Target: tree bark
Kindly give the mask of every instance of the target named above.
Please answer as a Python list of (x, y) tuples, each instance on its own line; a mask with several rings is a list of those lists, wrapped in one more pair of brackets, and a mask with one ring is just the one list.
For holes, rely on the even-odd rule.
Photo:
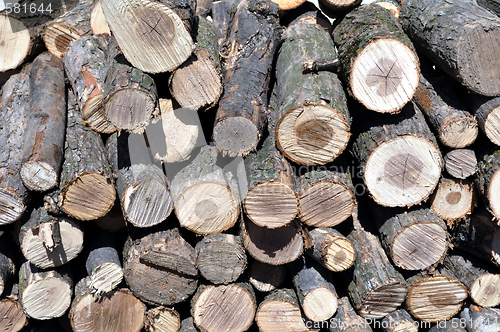
[(352, 307), (348, 297), (343, 297), (338, 300), (338, 308), (336, 313), (329, 328), (329, 332), (372, 332), (370, 325), (367, 320), (357, 315), (357, 314)]
[(328, 269), (335, 272), (340, 272), (348, 269), (353, 265), (356, 254), (353, 244), (337, 230), (330, 228), (316, 228), (309, 232), (314, 245), (305, 252)]
[(477, 161), (476, 156), (474, 150), (468, 149), (456, 149), (449, 152), (445, 154), (444, 158), (445, 168), (448, 173), (452, 176), (459, 179), (464, 179), (475, 174), (477, 170)]
[(460, 318), (465, 320), (465, 327), (468, 332), (494, 332), (500, 330), (500, 310), (495, 308), (482, 308), (471, 304), (469, 307), (464, 309), (460, 315)]
[(434, 63), (469, 89), (477, 93), (488, 96), (495, 96), (500, 94), (500, 83), (496, 78), (500, 73), (499, 69), (500, 59), (496, 56), (498, 41), (500, 41), (500, 19), (490, 12), (470, 2), (441, 0), (437, 1), (431, 0), (420, 1), (416, 0), (405, 0), (401, 8), (400, 21), (406, 32), (418, 49)]
[(253, 286), (257, 290), (261, 292), (269, 292), (279, 288), (284, 281), (287, 274), (286, 269), (284, 265), (274, 265), (263, 263), (257, 260), (253, 260), (249, 267), (249, 281)]
[(348, 13), (336, 27), (333, 33), (333, 37), (339, 51), (340, 71), (349, 93), (369, 110), (384, 113), (398, 113), (413, 96), (418, 85), (419, 75), (419, 61), (415, 53), (413, 46), (395, 17), (387, 10), (376, 4), (368, 4), (359, 7)]
[(430, 202), (432, 210), (442, 219), (451, 222), (456, 221), (465, 217), (466, 215), (471, 213), (476, 205), (476, 193), (472, 181), (451, 179), (442, 178), (437, 188), (431, 197)]
[(192, 317), (188, 317), (188, 318), (182, 320), (180, 326), (180, 330), (179, 328), (178, 332), (199, 332), (199, 330), (195, 327), (193, 318)]
[[(15, 274), (16, 267), (12, 259), (13, 257), (13, 251), (12, 253), (13, 243), (8, 232), (0, 231), (0, 296), (4, 291), (6, 284), (7, 280)], [(7, 303), (5, 303), (6, 306), (11, 306)]]
[(178, 312), (174, 309), (169, 308), (161, 306), (150, 309), (146, 312), (145, 327), (146, 331), (151, 332), (162, 332), (179, 331), (181, 328), (181, 321)]
[(496, 218), (500, 218), (500, 192), (496, 189), (500, 184), (499, 168), (500, 166), (500, 149), (492, 154), (484, 155), (483, 159), (478, 162), (478, 168), (475, 177), (475, 183), (483, 197), (490, 211)]
[(418, 332), (418, 325), (412, 318), (405, 309), (401, 309), (394, 311), (383, 318), (381, 322), (383, 332), (395, 332), (399, 331), (412, 332)]
[(426, 200), (435, 188), (439, 180), (442, 167), (442, 158), (434, 137), (430, 131), (421, 112), (412, 103), (408, 103), (400, 114), (390, 117), (374, 114), (365, 125), (360, 126), (361, 133), (353, 144), (353, 153), (357, 159), (363, 172), (364, 181), (374, 200), (380, 205), (394, 207), (412, 206)]

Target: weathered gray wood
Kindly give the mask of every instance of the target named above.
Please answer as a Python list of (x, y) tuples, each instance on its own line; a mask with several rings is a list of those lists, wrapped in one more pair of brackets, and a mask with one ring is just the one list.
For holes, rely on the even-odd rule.
[(460, 315), (460, 318), (465, 320), (465, 327), (468, 332), (497, 332), (500, 328), (500, 310), (496, 308), (483, 308), (471, 304), (470, 306), (464, 309)]
[(413, 320), (406, 310), (402, 309), (397, 309), (399, 310), (394, 311), (383, 318), (381, 322), (381, 327), (384, 332), (395, 332), (399, 331), (412, 332), (419, 332), (418, 323)]
[(180, 328), (178, 332), (197, 332), (199, 331), (196, 327), (194, 323), (194, 321), (192, 317), (188, 317), (188, 318), (182, 320)]
[(354, 262), (356, 255), (355, 249), (352, 243), (337, 230), (330, 228), (317, 228), (310, 231), (309, 234), (312, 239), (313, 245), (305, 252), (325, 267), (330, 270), (337, 272), (346, 270), (350, 268)]
[(500, 1), (496, 0), (479, 0), (475, 1), (481, 6), (486, 8), (495, 13), (498, 15), (500, 15)]
[(357, 315), (356, 311), (353, 309), (348, 297), (343, 297), (338, 300), (338, 308), (336, 314), (331, 321), (332, 322), (329, 327), (329, 332), (372, 332), (370, 325), (367, 320)]

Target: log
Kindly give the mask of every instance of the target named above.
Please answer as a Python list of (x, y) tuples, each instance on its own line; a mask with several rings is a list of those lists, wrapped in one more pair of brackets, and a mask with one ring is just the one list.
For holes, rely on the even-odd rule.
[(285, 280), (287, 274), (286, 269), (284, 265), (273, 265), (264, 263), (257, 260), (253, 260), (249, 267), (249, 281), (255, 289), (261, 292), (269, 292), (274, 290), (280, 287)]
[(268, 92), (274, 55), (278, 48), (280, 32), (277, 12), (278, 5), (268, 0), (247, 0), (239, 4), (229, 27), (228, 37), (225, 42), (226, 48), (221, 56), (225, 58), (225, 63), (223, 67), (223, 77), (224, 91), (219, 103), (213, 133), (213, 140), (219, 150), (232, 156), (240, 155), (244, 156), (256, 149), (261, 137), (265, 122)]
[(500, 2), (497, 0), (476, 0), (477, 4), (493, 12), (498, 15), (500, 15)]
[(276, 142), (277, 146), (287, 158), (299, 164), (310, 165), (324, 164), (333, 160), (342, 153), (346, 146), (350, 136), (350, 118), (342, 85), (335, 73), (324, 70), (314, 70), (310, 72), (304, 72), (304, 63), (309, 62), (315, 63), (330, 60), (336, 56), (333, 42), (327, 30), (330, 26), (322, 27), (329, 22), (324, 23), (323, 17), (317, 9), (305, 13), (290, 24), (283, 34), (281, 46), (276, 65), (276, 80), (277, 110), (282, 117), (276, 127)]
[(101, 5), (103, 12), (110, 29), (125, 57), (136, 69), (149, 73), (156, 73), (170, 71), (176, 68), (186, 60), (195, 48), (193, 41), (182, 19), (169, 5), (154, 1), (118, 0), (102, 0)]
[(53, 21), (44, 28), (42, 37), (48, 51), (56, 57), (62, 58), (64, 54), (70, 47), (71, 42), (91, 33), (90, 18), (91, 13), (95, 4), (95, 0), (80, 0), (76, 6), (65, 12), (58, 18)]
[(241, 220), (241, 232), (245, 248), (252, 257), (261, 262), (273, 265), (282, 265), (296, 260), (303, 252), (304, 242), (302, 236), (302, 229), (298, 222), (293, 222), (289, 225), (274, 229), (269, 229), (258, 226), (248, 220)]
[(445, 168), (448, 173), (452, 176), (459, 179), (464, 179), (475, 174), (477, 169), (477, 161), (476, 156), (474, 150), (468, 149), (456, 149), (449, 152), (445, 154), (444, 158)]
[(338, 301), (338, 308), (335, 316), (331, 321), (329, 328), (329, 332), (372, 332), (370, 325), (367, 320), (357, 315), (357, 314), (352, 307), (348, 297), (341, 297)]
[(226, 285), (200, 285), (196, 293), (191, 301), (191, 314), (195, 324), (201, 331), (214, 332), (230, 331), (239, 332), (245, 331), (250, 327), (253, 322), (257, 305), (256, 304), (255, 295), (251, 285), (247, 283), (238, 283)]
[(215, 147), (203, 146), (198, 155), (191, 163), (176, 174), (171, 183), (170, 189), (173, 196), (176, 216), (182, 226), (198, 234), (212, 234), (219, 233), (232, 227), (236, 222), (240, 213), (239, 206), (238, 190), (235, 181), (216, 164), (217, 160), (217, 150)]
[(403, 0), (375, 0), (374, 3), (390, 11), (397, 19), (399, 18), (400, 8)]
[(136, 130), (145, 126), (156, 111), (158, 97), (157, 92), (156, 85), (153, 78), (144, 72), (137, 68), (132, 67), (123, 57), (116, 43), (110, 41), (107, 48), (109, 62), (103, 89), (104, 91), (102, 96), (105, 118), (118, 129), (124, 129), (130, 131)]
[(375, 114), (366, 125), (369, 129), (361, 129), (362, 133), (357, 138), (353, 145), (353, 152), (361, 167), (366, 186), (373, 198), (378, 204), (391, 207), (402, 206), (410, 207), (426, 200), (438, 183), (443, 163), (441, 156), (434, 137), (430, 131), (421, 112), (412, 103), (408, 103), (403, 109), (400, 114), (389, 117)]
[(8, 297), (0, 299), (0, 314), (2, 318), (0, 321), (0, 327), (1, 331), (17, 332), (23, 329), (28, 322), (26, 316), (23, 311), (22, 305), (15, 299)]
[(25, 186), (30, 190), (44, 192), (57, 186), (63, 161), (64, 141), (66, 122), (66, 107), (65, 86), (63, 62), (51, 54), (46, 52), (40, 55), (33, 61), (30, 74), (30, 102), (25, 135), (20, 175)]
[(417, 319), (427, 322), (435, 322), (444, 321), (452, 317), (459, 312), (464, 302), (468, 295), (467, 290), (464, 285), (454, 278), (446, 275), (438, 274), (423, 276), (419, 274), (407, 280), (410, 285), (406, 301), (406, 306), (409, 312)]
[(67, 76), (70, 83), (77, 98), (78, 104), (81, 111), (84, 123), (96, 131), (103, 133), (113, 133), (117, 128), (105, 117), (103, 105), (104, 82), (108, 68), (107, 47), (109, 37), (103, 36), (85, 36), (71, 43), (63, 58)]
[[(422, 1), (414, 0), (405, 0), (401, 8), (400, 21), (405, 31), (418, 49), (435, 64), (470, 90), (486, 96), (495, 96), (500, 94), (500, 83), (496, 79), (500, 73), (498, 68), (500, 63), (495, 47), (489, 47), (490, 43), (495, 46), (500, 38), (499, 18), (489, 11), (470, 2), (441, 0), (437, 1), (429, 0)], [(425, 9), (425, 13), (421, 10)]]
[(106, 34), (111, 35), (111, 32), (105, 18), (101, 5), (101, 1), (100, 0), (95, 3), (95, 4), (90, 16), (90, 24), (92, 31), (93, 35)]
[(176, 332), (180, 330), (181, 326), (181, 321), (178, 313), (173, 309), (161, 306), (150, 309), (146, 312), (145, 325), (146, 331), (151, 332)]
[(485, 133), (488, 139), (496, 145), (500, 145), (500, 132), (498, 128), (500, 112), (500, 97), (486, 97), (472, 93), (468, 93), (464, 99), (471, 113), (475, 114), (479, 127), (483, 133)]
[(123, 253), (125, 281), (136, 297), (149, 304), (158, 305), (171, 305), (183, 301), (196, 291), (198, 280), (198, 271), (195, 264), (195, 252), (193, 247), (182, 238), (177, 229), (153, 233), (136, 240), (129, 238), (125, 244)]
[(50, 215), (44, 207), (34, 208), (28, 221), (23, 224), (19, 231), (19, 243), (24, 257), (37, 267), (43, 269), (55, 267), (65, 264), (77, 257), (83, 247), (83, 231), (78, 223), (67, 217)]
[(460, 319), (461, 318), (452, 318), (452, 319), (440, 322), (438, 322), (431, 328), (430, 328), (429, 332), (466, 332), (465, 327), (465, 321)]
[(114, 204), (116, 196), (111, 170), (105, 154), (105, 149), (100, 135), (84, 125), (81, 119), (76, 101), (75, 95), (69, 90), (68, 95), (68, 116), (65, 142), (64, 161), (60, 178), (60, 192), (57, 198), (57, 204), (62, 211), (72, 217), (81, 220), (92, 220), (106, 215)]
[(125, 289), (113, 290), (105, 296), (99, 296), (92, 293), (93, 289), (90, 284), (90, 280), (88, 277), (81, 280), (75, 287), (75, 297), (73, 301), (69, 315), (72, 330), (76, 332), (139, 332), (143, 326), (146, 306), (134, 296), (131, 292)]
[(349, 93), (369, 110), (384, 113), (398, 113), (413, 96), (418, 85), (420, 71), (418, 58), (410, 41), (403, 31), (396, 18), (387, 10), (376, 4), (366, 4), (355, 9), (348, 13), (336, 27), (333, 33), (333, 37), (338, 49), (340, 65), (339, 71)]
[(195, 245), (196, 259), (196, 265), (203, 277), (214, 284), (226, 284), (235, 282), (247, 267), (247, 259), (244, 247), (240, 236), (235, 236), (231, 234), (212, 234), (204, 237)]
[(207, 16), (211, 15), (212, 8), (213, 0), (197, 0), (196, 3), (196, 8), (195, 12), (196, 16), (200, 17), (207, 18)]
[(443, 145), (453, 148), (463, 148), (475, 142), (478, 132), (478, 122), (474, 116), (468, 112), (466, 106), (460, 100), (460, 95), (461, 91), (460, 85), (444, 73), (438, 73), (431, 68), (431, 64), (427, 62), (423, 61), (421, 68), (421, 76), (413, 100), (432, 125), (437, 137)]
[(65, 268), (61, 267), (56, 269), (44, 270), (40, 270), (27, 261), (20, 266), (19, 275), (19, 297), (25, 314), (30, 317), (39, 320), (46, 320), (62, 316), (67, 310), (71, 303), (73, 283)]
[(356, 254), (353, 244), (337, 230), (330, 228), (317, 228), (310, 231), (309, 234), (312, 239), (313, 245), (305, 252), (326, 268), (332, 271), (337, 272), (343, 271), (348, 269), (353, 265)]
[(498, 219), (500, 216), (500, 192), (496, 189), (500, 184), (499, 170), (500, 162), (500, 150), (499, 150), (491, 154), (485, 154), (482, 159), (478, 163), (478, 168), (474, 178), (476, 186), (478, 189), (491, 213)]
[(178, 332), (199, 332), (199, 331), (194, 324), (194, 321), (192, 317), (188, 317), (188, 318), (182, 320), (181, 323), (180, 330), (179, 328)]
[(500, 330), (500, 310), (495, 308), (482, 308), (471, 304), (468, 308), (466, 308), (462, 311), (460, 315), (461, 321), (465, 319), (465, 327), (468, 332), (492, 332)]
[(22, 182), (19, 172), (21, 166), (22, 154), (22, 150), (24, 143), (24, 134), (27, 123), (26, 118), (28, 113), (29, 103), (29, 85), (30, 83), (28, 75), (21, 73), (12, 76), (3, 86), (1, 100), (2, 110), (0, 118), (2, 125), (0, 133), (0, 225), (9, 224), (19, 219), (25, 210), (28, 204), (30, 194)]
[(112, 232), (115, 232), (126, 228), (126, 222), (123, 215), (120, 204), (119, 200), (117, 200), (110, 211), (105, 216), (98, 219), (93, 220), (93, 223), (101, 229)]
[(320, 0), (319, 3), (321, 9), (330, 16), (331, 15), (338, 15), (347, 12), (360, 5), (362, 1), (360, 0)]
[(190, 58), (172, 73), (169, 79), (169, 87), (171, 95), (177, 100), (182, 107), (188, 108), (194, 110), (211, 108), (217, 103), (223, 91), (221, 76), (220, 62), (218, 48), (218, 41), (213, 24), (205, 18), (201, 17), (197, 17), (197, 28), (195, 32), (196, 48)]
[(113, 172), (116, 177), (116, 187), (125, 220), (136, 227), (150, 227), (159, 224), (169, 216), (173, 209), (173, 203), (172, 196), (168, 187), (168, 181), (161, 168), (154, 164), (149, 155), (143, 158), (143, 152), (139, 152), (142, 144), (147, 150), (143, 135), (122, 133), (119, 137), (116, 132), (107, 139), (106, 148), (108, 156)]
[(474, 187), (472, 181), (442, 178), (434, 193), (430, 199), (431, 208), (441, 219), (448, 221), (452, 221), (464, 218), (466, 215), (471, 213), (476, 204), (476, 196)]
[(419, 328), (418, 327), (418, 323), (415, 322), (405, 309), (399, 309), (394, 311), (383, 318), (381, 322), (382, 330), (385, 332), (395, 332), (399, 331), (412, 332), (418, 332)]
[[(229, 12), (230, 3), (233, 4), (228, 0), (223, 0), (221, 1), (214, 1), (212, 4), (212, 18), (214, 29), (218, 39), (219, 53), (223, 48), (227, 48), (228, 45), (224, 45), (224, 40), (226, 39), (229, 28), (229, 24), (231, 20), (231, 16)], [(239, 3), (239, 1), (235, 0), (234, 3)]]
[[(16, 267), (12, 259), (13, 258), (13, 254), (12, 250), (13, 246), (13, 242), (8, 233), (2, 230), (0, 233), (0, 296), (4, 293), (5, 287), (6, 289), (8, 279), (12, 277), (15, 273)], [(10, 306), (7, 302), (5, 305), (9, 307)], [(0, 319), (0, 327), (2, 321)]]
[(500, 304), (500, 293), (497, 288), (500, 287), (500, 274), (495, 273), (496, 271), (480, 261), (473, 259), (469, 256), (463, 255), (448, 255), (443, 262), (443, 266), (440, 270), (441, 273), (454, 277), (466, 287), (472, 300), (478, 305), (484, 307), (494, 307)]

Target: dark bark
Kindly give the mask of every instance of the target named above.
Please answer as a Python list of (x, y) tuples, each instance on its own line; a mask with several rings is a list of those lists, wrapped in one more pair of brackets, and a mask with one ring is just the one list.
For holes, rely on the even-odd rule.
[(253, 260), (250, 264), (248, 273), (250, 282), (257, 291), (264, 292), (269, 292), (279, 288), (284, 281), (287, 274), (286, 270), (285, 265), (274, 265), (263, 263), (257, 260)]
[(188, 317), (188, 318), (182, 320), (180, 328), (178, 332), (197, 332), (199, 331), (196, 327), (194, 323), (194, 321), (192, 317)]
[(305, 252), (328, 269), (337, 272), (346, 270), (350, 268), (354, 262), (356, 254), (355, 249), (351, 242), (339, 232), (337, 230), (330, 228), (317, 228), (310, 231), (309, 234), (312, 238), (313, 246)]
[(405, 309), (400, 309), (395, 311), (394, 311), (383, 318), (381, 322), (383, 332), (394, 332), (398, 331), (413, 332), (418, 332), (418, 323), (416, 323), (408, 313)]
[(486, 8), (491, 11), (498, 15), (500, 15), (500, 1), (498, 0), (477, 0), (477, 4), (478, 4), (483, 7)]
[(499, 182), (500, 158), (500, 149), (492, 154), (487, 154), (483, 156), (482, 160), (479, 161), (477, 167), (477, 171), (475, 175), (475, 183), (484, 200), (490, 211), (496, 218), (500, 218), (500, 200), (497, 189)]
[[(0, 296), (4, 291), (5, 287), (7, 286), (6, 283), (10, 277), (12, 277), (15, 273), (16, 268), (12, 259), (13, 257), (13, 252), (12, 250), (13, 246), (13, 242), (11, 238), (10, 239), (10, 234), (4, 231), (0, 231)], [(6, 302), (4, 305), (9, 306)]]

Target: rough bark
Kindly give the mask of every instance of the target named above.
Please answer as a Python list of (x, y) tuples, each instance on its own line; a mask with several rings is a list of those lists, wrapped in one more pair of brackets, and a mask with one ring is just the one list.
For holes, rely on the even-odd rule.
[(310, 231), (309, 234), (312, 238), (313, 246), (305, 252), (328, 269), (335, 272), (343, 271), (348, 269), (353, 265), (356, 254), (353, 244), (337, 230), (330, 228), (317, 228)]
[(490, 211), (496, 218), (500, 218), (500, 192), (496, 189), (500, 184), (499, 170), (500, 164), (500, 149), (492, 154), (487, 154), (483, 156), (483, 159), (478, 162), (478, 168), (475, 177), (475, 184), (485, 201)]
[(150, 309), (146, 312), (145, 325), (146, 331), (151, 332), (178, 332), (181, 328), (181, 321), (178, 312), (174, 309), (169, 308), (161, 306)]
[(460, 318), (465, 320), (465, 327), (468, 332), (494, 332), (500, 330), (500, 310), (495, 308), (482, 308), (471, 304), (469, 307), (464, 309), (460, 315)]
[(284, 281), (287, 274), (286, 269), (284, 265), (274, 265), (263, 263), (257, 260), (253, 260), (249, 267), (249, 281), (253, 286), (257, 290), (261, 292), (269, 292), (279, 288)]
[(466, 149), (456, 149), (449, 152), (445, 154), (444, 158), (445, 168), (448, 173), (452, 176), (459, 179), (464, 179), (475, 174), (477, 169), (477, 161), (476, 156), (474, 150)]
[(382, 330), (385, 332), (395, 332), (399, 331), (412, 332), (418, 332), (418, 326), (417, 324), (408, 313), (405, 309), (400, 309), (395, 311), (394, 311), (383, 318), (381, 322)]
[(180, 330), (179, 328), (178, 332), (199, 332), (194, 323), (194, 321), (192, 317), (188, 317), (188, 318), (182, 320), (181, 323)]
[(469, 89), (477, 93), (488, 96), (500, 95), (500, 82), (496, 79), (499, 75), (500, 59), (497, 55), (497, 46), (500, 40), (500, 18), (487, 10), (467, 1), (447, 0), (436, 1), (432, 0), (405, 0), (401, 8), (400, 21), (405, 31), (412, 40), (417, 48), (434, 63)]
[(437, 188), (431, 197), (430, 202), (432, 210), (441, 218), (446, 221), (451, 222), (464, 218), (466, 215), (471, 213), (476, 205), (476, 195), (474, 186), (472, 182), (473, 181), (442, 178)]
[[(4, 291), (6, 284), (7, 280), (15, 274), (16, 268), (12, 259), (13, 257), (13, 253), (12, 249), (13, 245), (12, 239), (10, 238), (10, 234), (4, 231), (0, 231), (0, 296)], [(6, 307), (10, 304), (5, 303)]]
[(343, 297), (338, 300), (338, 308), (336, 313), (329, 328), (329, 332), (372, 332), (370, 325), (367, 320), (357, 315), (355, 311), (352, 307), (348, 297)]

